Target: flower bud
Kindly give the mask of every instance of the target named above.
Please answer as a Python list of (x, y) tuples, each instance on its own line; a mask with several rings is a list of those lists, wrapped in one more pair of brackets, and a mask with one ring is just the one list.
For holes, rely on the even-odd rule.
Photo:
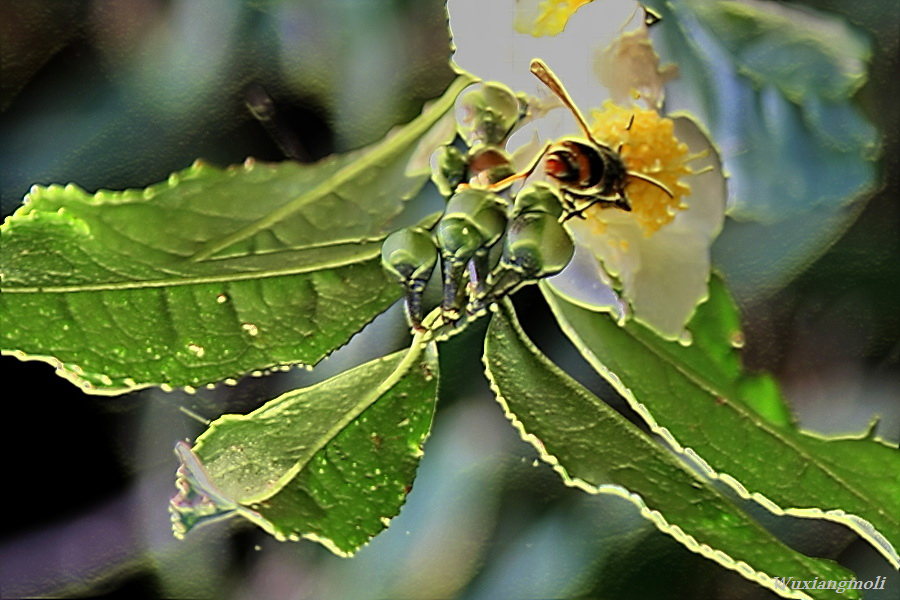
[(526, 213), (543, 213), (559, 219), (563, 212), (563, 208), (557, 191), (546, 182), (535, 182), (525, 187), (516, 195), (512, 212), (513, 218)]
[(443, 196), (448, 197), (453, 194), (457, 186), (466, 179), (467, 167), (467, 160), (462, 151), (453, 146), (448, 145), (439, 147), (432, 157), (432, 173), (431, 178)]
[(382, 265), (387, 272), (395, 277), (404, 285), (406, 310), (410, 322), (415, 329), (420, 329), (423, 315), (422, 300), (426, 285), (430, 277), (437, 259), (437, 252), (432, 235), (427, 231), (419, 227), (408, 227), (396, 231), (387, 237), (382, 246)]
[(487, 187), (516, 173), (511, 156), (500, 147), (480, 144), (470, 150), (467, 158), (469, 173), (469, 181), (477, 185)]
[(382, 262), (384, 269), (405, 284), (414, 280), (427, 280), (430, 276), (437, 259), (437, 251), (431, 234), (420, 227), (408, 227), (396, 231), (387, 237), (382, 246)]
[(496, 243), (504, 233), (506, 224), (505, 204), (497, 195), (485, 190), (474, 188), (466, 188), (453, 195), (448, 202), (444, 215), (439, 222), (436, 229), (436, 238), (442, 255), (443, 287), (444, 287), (442, 308), (446, 317), (453, 319), (458, 317), (463, 295), (460, 294), (467, 265), (474, 258), (480, 258), (472, 264), (484, 272), (484, 258), (490, 247)]
[(503, 201), (495, 194), (488, 191), (474, 188), (467, 188), (460, 191), (450, 198), (444, 214), (436, 227), (436, 238), (442, 254), (447, 258), (462, 262), (468, 261), (477, 250), (491, 246), (499, 240), (505, 229), (506, 219)]
[(501, 266), (521, 273), (524, 278), (533, 279), (546, 277), (560, 272), (570, 261), (574, 253), (574, 243), (569, 233), (554, 215), (542, 212), (529, 212), (520, 215), (511, 222), (506, 237)]
[(489, 145), (502, 145), (521, 116), (521, 111), (518, 99), (508, 87), (497, 82), (487, 82), (476, 89), (463, 95), (459, 102), (459, 124), (460, 134), (470, 146), (480, 142)]

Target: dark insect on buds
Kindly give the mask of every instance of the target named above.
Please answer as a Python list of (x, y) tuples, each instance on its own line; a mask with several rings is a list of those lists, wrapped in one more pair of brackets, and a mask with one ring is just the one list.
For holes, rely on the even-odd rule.
[(640, 179), (657, 187), (673, 198), (672, 192), (660, 182), (639, 172), (628, 170), (619, 151), (601, 142), (594, 137), (584, 118), (561, 83), (543, 61), (535, 58), (531, 64), (531, 72), (555, 94), (572, 113), (584, 135), (584, 139), (568, 137), (546, 144), (529, 167), (492, 185), (492, 189), (499, 190), (510, 186), (514, 181), (526, 178), (532, 174), (543, 161), (545, 174), (559, 185), (567, 218), (582, 217), (585, 210), (595, 205), (630, 211), (631, 205), (626, 194), (626, 187), (631, 179)]

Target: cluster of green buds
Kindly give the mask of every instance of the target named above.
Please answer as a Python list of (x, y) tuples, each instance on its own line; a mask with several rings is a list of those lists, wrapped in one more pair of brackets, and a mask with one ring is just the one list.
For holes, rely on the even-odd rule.
[(521, 103), (505, 86), (489, 83), (461, 98), (460, 136), (468, 151), (449, 145), (438, 151), (432, 178), (447, 199), (446, 209), (432, 231), (417, 227), (401, 229), (388, 236), (383, 245), (382, 257), (384, 268), (404, 286), (407, 314), (414, 329), (422, 330), (423, 295), (436, 263), (440, 260), (442, 285), (441, 320), (444, 324), (476, 318), (486, 313), (489, 306), (522, 286), (559, 272), (569, 263), (574, 251), (574, 243), (563, 225), (564, 211), (557, 191), (545, 183), (530, 183), (512, 197), (492, 191), (491, 186), (515, 173), (512, 162), (502, 145), (522, 116)]
[(458, 129), (464, 151), (457, 145), (445, 146), (439, 149), (435, 157), (432, 179), (445, 198), (451, 196), (460, 184), (466, 182), (483, 187), (487, 187), (515, 173), (512, 159), (505, 149), (505, 142), (525, 113), (527, 103), (518, 97), (506, 86), (493, 82), (489, 82), (459, 97)]

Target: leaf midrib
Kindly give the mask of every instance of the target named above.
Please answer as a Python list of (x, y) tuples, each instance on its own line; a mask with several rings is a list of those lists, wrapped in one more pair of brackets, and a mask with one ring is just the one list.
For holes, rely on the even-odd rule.
[(248, 505), (265, 501), (278, 493), (294, 479), (310, 462), (316, 455), (366, 410), (386, 394), (407, 375), (426, 350), (430, 352), (434, 350), (431, 331), (417, 333), (403, 358), (389, 375), (373, 390), (367, 394), (309, 446), (310, 450), (305, 453), (305, 459), (297, 461), (270, 486), (255, 495), (242, 497), (239, 502), (244, 505)]
[[(380, 256), (380, 244), (373, 243), (371, 248), (365, 249), (361, 248), (357, 254), (337, 260), (322, 261), (305, 265), (266, 269), (251, 271), (146, 280), (55, 286), (13, 287), (4, 287), (0, 289), (4, 293), (68, 293), (110, 291), (116, 291), (136, 289), (161, 288), (214, 283), (228, 283), (304, 274), (329, 269), (334, 269), (368, 262)], [(347, 245), (361, 245), (356, 242)]]
[[(864, 505), (871, 504), (868, 498), (846, 483), (843, 478), (819, 461), (814, 460), (810, 454), (787, 438), (757, 414), (745, 408), (731, 398), (730, 394), (719, 393), (719, 388), (698, 374), (681, 367), (678, 363), (674, 362), (626, 328), (626, 333), (648, 350), (655, 356), (667, 364), (674, 367), (676, 371), (710, 395), (715, 394), (725, 400), (725, 405), (732, 408), (738, 415), (755, 423), (758, 428), (796, 452), (810, 464), (815, 465), (828, 477)], [(585, 348), (589, 355), (588, 360), (596, 370), (606, 370), (594, 354), (577, 334), (568, 322), (563, 321), (559, 323), (564, 332), (578, 346)], [(637, 400), (626, 390), (618, 390), (626, 399), (633, 409), (637, 410)], [(556, 296), (543, 285), (541, 285), (545, 297)], [(655, 422), (649, 425), (655, 430), (661, 427)], [(889, 518), (886, 519), (897, 527), (900, 523)], [(551, 308), (556, 302), (550, 300)], [(620, 386), (611, 382), (616, 388)], [(649, 414), (645, 404), (644, 409)], [(785, 511), (785, 506), (779, 508)], [(684, 448), (689, 446), (682, 446), (682, 453)], [(717, 469), (715, 474), (720, 475)]]

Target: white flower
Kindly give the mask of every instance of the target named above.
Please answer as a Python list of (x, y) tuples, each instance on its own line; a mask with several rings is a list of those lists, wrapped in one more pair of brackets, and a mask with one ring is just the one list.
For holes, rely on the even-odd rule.
[[(661, 69), (646, 32), (643, 9), (635, 1), (605, 0), (585, 4), (583, 0), (550, 0), (518, 2), (511, 0), (448, 0), (450, 20), (456, 50), (454, 62), (484, 80), (495, 80), (539, 98), (537, 107), (551, 103), (549, 90), (529, 72), (532, 58), (541, 58), (561, 81), (585, 116), (594, 138), (619, 152), (628, 170), (661, 182), (673, 195), (639, 178), (630, 177), (625, 191), (633, 211), (595, 206), (585, 211), (585, 220), (571, 219), (567, 223), (576, 241), (576, 253), (569, 267), (547, 281), (560, 293), (588, 309), (611, 312), (622, 320), (629, 314), (671, 340), (685, 335), (684, 328), (697, 305), (706, 299), (710, 266), (709, 247), (723, 225), (725, 202), (725, 186), (720, 164), (709, 138), (688, 117), (662, 118), (656, 111), (663, 103), (662, 85), (678, 71), (672, 65)], [(540, 116), (511, 137), (508, 149), (512, 152), (521, 146), (530, 148), (567, 136), (584, 137), (571, 113), (562, 108)], [(565, 24), (562, 33), (537, 37), (531, 33), (555, 33)], [(544, 170), (538, 167), (535, 176), (543, 176)]]

